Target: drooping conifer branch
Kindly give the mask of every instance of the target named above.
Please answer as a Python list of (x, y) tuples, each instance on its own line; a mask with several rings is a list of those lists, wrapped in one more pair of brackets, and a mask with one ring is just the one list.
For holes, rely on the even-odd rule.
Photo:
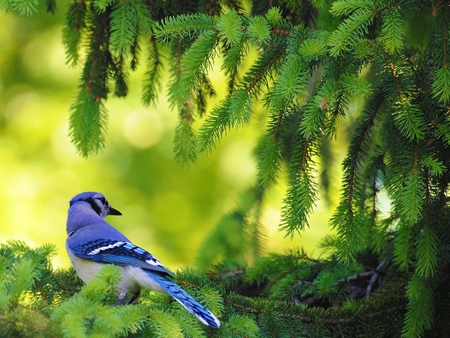
[(300, 232), (305, 226), (309, 226), (308, 219), (317, 199), (317, 184), (312, 172), (312, 157), (315, 145), (312, 140), (307, 140), (298, 135), (289, 164), (289, 171), (291, 175), (287, 192), (284, 201), (285, 205), (282, 211), (282, 221), (279, 229), (285, 232), (285, 236), (293, 236), (296, 231)]
[[(301, 310), (301, 313), (286, 314), (287, 311), (283, 309), (283, 304), (280, 304), (280, 311), (272, 314), (280, 318), (285, 318), (289, 320), (297, 320), (301, 323), (320, 323), (328, 325), (347, 324), (357, 322), (360, 320), (366, 320), (370, 318), (392, 314), (405, 308), (405, 305), (392, 305), (391, 307), (366, 313), (359, 318), (349, 311), (348, 315), (343, 317), (332, 313), (332, 310), (328, 311), (313, 310), (309, 311)], [(226, 302), (227, 305), (245, 313), (249, 313), (255, 315), (259, 315), (265, 313), (264, 304), (260, 305), (245, 300), (239, 297), (235, 296), (231, 299), (227, 299)]]
[(80, 51), (79, 50), (83, 31), (86, 27), (86, 20), (87, 12), (86, 3), (83, 1), (74, 1), (74, 3), (69, 5), (68, 9), (66, 13), (66, 23), (63, 29), (63, 34), (62, 39), (67, 57), (66, 63), (73, 67), (77, 65)]
[(106, 120), (106, 112), (101, 100), (106, 98), (109, 91), (107, 82), (110, 68), (112, 61), (111, 56), (108, 50), (109, 42), (109, 37), (108, 28), (110, 11), (108, 10), (103, 13), (92, 13), (90, 18), (90, 23), (93, 27), (93, 31), (89, 37), (89, 48), (87, 52), (86, 61), (81, 80), (80, 89), (78, 96), (71, 105), (70, 130), (70, 134), (73, 142), (82, 156), (86, 157), (99, 152), (104, 147)]
[(445, 7), (444, 21), (442, 33), (443, 51), (443, 66), (446, 67), (448, 66), (447, 52), (448, 40), (448, 28), (449, 10), (450, 4), (447, 0), (447, 4)]
[(260, 86), (263, 79), (268, 75), (269, 71), (271, 71), (273, 66), (279, 61), (282, 56), (284, 56), (285, 52), (284, 49), (269, 59), (263, 66), (263, 67), (256, 71), (256, 67), (253, 71), (251, 70), (244, 80), (245, 86), (245, 90), (252, 92)]
[(154, 35), (152, 35), (149, 42), (148, 59), (147, 64), (147, 68), (144, 75), (143, 84), (142, 101), (144, 105), (156, 104), (159, 92), (161, 89), (163, 76), (162, 67), (162, 56), (160, 52), (160, 47), (155, 39)]

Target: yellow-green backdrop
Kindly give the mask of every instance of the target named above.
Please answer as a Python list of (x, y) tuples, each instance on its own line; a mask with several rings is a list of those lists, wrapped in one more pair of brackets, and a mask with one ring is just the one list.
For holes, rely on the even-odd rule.
[[(213, 154), (200, 156), (195, 164), (186, 169), (176, 163), (172, 152), (176, 113), (170, 110), (163, 92), (157, 107), (142, 107), (141, 102), (141, 69), (131, 76), (129, 95), (126, 99), (110, 98), (106, 105), (109, 112), (108, 134), (105, 152), (95, 158), (83, 159), (76, 154), (68, 136), (68, 108), (77, 89), (77, 81), (82, 67), (71, 69), (66, 65), (61, 38), (64, 9), (61, 5), (55, 15), (46, 14), (44, 10), (30, 18), (19, 17), (15, 14), (0, 14), (0, 119), (0, 244), (9, 239), (20, 239), (33, 246), (51, 242), (59, 248), (54, 261), (56, 266), (68, 266), (68, 260), (64, 250), (66, 213), (69, 198), (82, 191), (92, 190), (103, 192), (113, 206), (122, 211), (123, 217), (109, 217), (109, 221), (126, 234), (131, 240), (149, 250), (172, 269), (194, 264), (196, 250), (223, 214), (232, 210), (240, 192), (255, 182), (256, 167), (253, 152), (260, 133), (265, 129), (263, 109), (256, 109), (249, 125), (237, 131), (230, 132)], [(317, 211), (311, 216), (311, 229), (292, 239), (284, 239), (278, 228), (286, 178), (281, 176), (279, 185), (267, 194), (262, 222), (268, 233), (268, 251), (282, 251), (286, 248), (304, 246), (309, 253), (319, 254), (316, 244), (327, 230), (327, 221), (333, 208), (324, 208), (319, 201)], [(225, 82), (215, 69), (213, 78), (220, 94), (220, 84)], [(339, 190), (334, 187), (333, 197), (337, 199)], [(338, 165), (334, 172), (339, 177)]]

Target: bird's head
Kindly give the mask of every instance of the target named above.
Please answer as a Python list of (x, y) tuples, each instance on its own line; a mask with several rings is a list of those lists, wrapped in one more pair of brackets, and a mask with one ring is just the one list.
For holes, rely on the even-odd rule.
[(104, 218), (108, 215), (122, 215), (122, 213), (116, 209), (111, 206), (103, 194), (96, 192), (84, 192), (75, 196), (69, 201), (70, 207), (71, 207), (79, 203), (86, 203), (90, 205), (90, 208), (101, 217)]

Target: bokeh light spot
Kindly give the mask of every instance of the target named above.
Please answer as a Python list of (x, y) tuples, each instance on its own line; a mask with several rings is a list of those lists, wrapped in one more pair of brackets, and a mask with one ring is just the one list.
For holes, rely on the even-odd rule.
[(123, 134), (127, 142), (134, 147), (145, 149), (153, 146), (159, 142), (164, 132), (163, 124), (158, 114), (142, 109), (141, 110), (137, 110), (127, 115), (123, 122)]

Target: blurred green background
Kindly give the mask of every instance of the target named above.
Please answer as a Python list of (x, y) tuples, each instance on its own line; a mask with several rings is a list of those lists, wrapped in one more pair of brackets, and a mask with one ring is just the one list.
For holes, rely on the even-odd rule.
[[(68, 108), (77, 89), (77, 81), (82, 68), (70, 69), (65, 64), (65, 54), (60, 40), (65, 8), (58, 2), (59, 7), (55, 15), (46, 14), (43, 8), (32, 18), (19, 17), (15, 14), (0, 14), (0, 129), (0, 217), (0, 243), (10, 239), (20, 239), (32, 246), (51, 243), (58, 247), (58, 254), (54, 261), (56, 266), (66, 267), (69, 263), (64, 247), (66, 214), (69, 200), (75, 194), (87, 190), (103, 192), (113, 206), (123, 213), (123, 217), (109, 217), (108, 221), (125, 233), (132, 241), (150, 251), (172, 269), (194, 265), (197, 249), (223, 215), (233, 209), (240, 193), (255, 182), (256, 168), (253, 152), (259, 135), (266, 128), (264, 111), (255, 111), (250, 124), (238, 131), (231, 131), (213, 154), (200, 156), (196, 164), (188, 168), (182, 167), (173, 160), (173, 138), (177, 112), (170, 111), (163, 92), (157, 107), (144, 108), (141, 104), (141, 84), (142, 68), (132, 75), (129, 96), (124, 99), (109, 98), (106, 105), (109, 112), (108, 134), (105, 154), (85, 160), (76, 154), (68, 136)], [(281, 177), (279, 185), (268, 192), (262, 222), (268, 234), (267, 251), (283, 251), (289, 247), (304, 247), (309, 253), (320, 254), (315, 245), (327, 231), (327, 221), (331, 214), (333, 205), (324, 208), (319, 201), (317, 211), (311, 216), (311, 229), (290, 239), (278, 231), (282, 201), (285, 190), (286, 177)], [(223, 92), (220, 86), (224, 81), (216, 70), (213, 77), (218, 92)], [(338, 189), (334, 185), (331, 194), (335, 201), (338, 197)], [(339, 178), (339, 161), (336, 162), (335, 177)], [(339, 160), (343, 155), (343, 151), (334, 155)]]

